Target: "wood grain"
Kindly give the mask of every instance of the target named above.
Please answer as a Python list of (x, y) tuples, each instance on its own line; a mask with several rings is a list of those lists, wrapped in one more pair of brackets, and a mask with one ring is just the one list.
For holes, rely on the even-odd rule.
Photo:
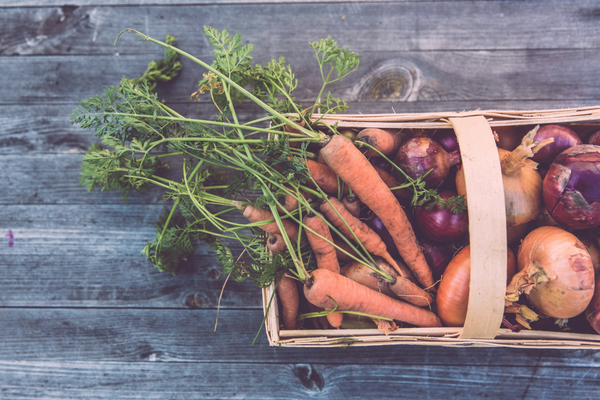
[[(209, 46), (201, 29), (205, 25), (242, 33), (246, 41), (274, 51), (283, 48), (295, 51), (306, 48), (307, 43), (330, 35), (344, 47), (349, 45), (361, 54), (367, 51), (454, 50), (561, 49), (598, 49), (597, 5), (593, 0), (528, 2), (512, 1), (471, 1), (329, 2), (247, 2), (229, 1), (225, 4), (201, 1), (184, 7), (160, 5), (160, 1), (147, 2), (135, 1), (79, 0), (65, 3), (54, 0), (28, 1), (33, 8), (7, 8), (0, 15), (0, 55), (78, 54), (152, 54), (148, 46), (131, 46), (136, 38), (123, 37), (117, 47), (112, 45), (121, 29), (132, 28), (159, 39), (170, 33), (175, 35), (184, 49), (194, 45)], [(253, 17), (239, 22), (240, 15)]]

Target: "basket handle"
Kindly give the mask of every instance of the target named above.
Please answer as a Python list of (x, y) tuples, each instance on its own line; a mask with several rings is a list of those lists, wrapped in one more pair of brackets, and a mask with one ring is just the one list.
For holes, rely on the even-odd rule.
[(471, 339), (493, 339), (500, 328), (504, 311), (507, 273), (507, 244), (505, 204), (500, 162), (493, 133), (486, 119), (482, 116), (472, 116), (474, 117), (448, 118), (458, 138), (468, 200), (468, 208), (471, 262), (469, 300), (465, 323), (460, 338)]

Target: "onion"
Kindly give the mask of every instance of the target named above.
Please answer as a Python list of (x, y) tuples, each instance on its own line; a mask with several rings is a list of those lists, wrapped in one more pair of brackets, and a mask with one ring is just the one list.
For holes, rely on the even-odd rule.
[(536, 229), (529, 233), (520, 246), (517, 259), (519, 271), (513, 278), (507, 288), (506, 299), (514, 302), (518, 301), (519, 295), (524, 293), (531, 304), (539, 311), (549, 317), (564, 319), (575, 317), (584, 311), (592, 298), (594, 291), (594, 271), (590, 255), (583, 243), (572, 234), (560, 228), (545, 226)]
[(559, 223), (570, 229), (584, 229), (593, 228), (600, 225), (600, 146), (590, 145), (579, 145), (566, 150), (556, 157), (543, 181), (543, 200), (551, 216)]
[[(436, 297), (437, 312), (439, 317), (445, 326), (463, 326), (465, 321), (467, 311), (469, 294), (470, 274), (470, 247), (467, 246), (458, 252), (446, 268), (441, 280)], [(507, 281), (511, 279), (516, 270), (516, 265), (514, 253), (507, 247)]]
[(594, 240), (587, 237), (579, 237), (578, 237), (584, 245), (588, 251), (590, 255), (595, 273), (595, 276), (600, 276), (600, 248), (597, 240)]
[(596, 145), (600, 145), (600, 130), (589, 137), (588, 142), (589, 144)]
[[(511, 152), (503, 149), (498, 149), (500, 158), (505, 199), (506, 219), (509, 227), (526, 223), (536, 218), (542, 206), (542, 179), (536, 169), (537, 164), (529, 159), (540, 149), (549, 143), (552, 139), (540, 143), (532, 141), (537, 131), (537, 126), (524, 136), (520, 146)], [(456, 187), (459, 195), (466, 195), (466, 189), (463, 169), (457, 171), (456, 180)]]
[(507, 244), (510, 246), (519, 243), (521, 239), (525, 237), (527, 232), (528, 232), (530, 223), (523, 224), (510, 227), (507, 227)]
[(423, 237), (418, 239), (419, 246), (420, 246), (427, 262), (427, 263), (432, 271), (433, 277), (436, 282), (440, 279), (450, 261), (451, 261), (455, 250), (454, 246), (450, 243), (440, 243)]
[(563, 151), (571, 147), (582, 144), (582, 142), (578, 135), (571, 129), (565, 126), (553, 124), (541, 126), (534, 138), (534, 141), (540, 142), (553, 137), (554, 142), (539, 150), (532, 158), (532, 160), (541, 164), (551, 164), (557, 155)]
[(363, 220), (374, 232), (378, 234), (385, 244), (388, 251), (393, 258), (400, 258), (397, 248), (392, 238), (387, 229), (379, 217), (373, 213), (371, 217)]
[(372, 165), (378, 167), (382, 169), (386, 169), (390, 164), (382, 157), (371, 157), (370, 156), (369, 161), (371, 164)]
[[(432, 139), (427, 137), (413, 137), (403, 144), (399, 149), (393, 161), (397, 165), (409, 176), (413, 179), (423, 176), (429, 171), (431, 171), (423, 178), (428, 188), (436, 188), (440, 186), (448, 174), (450, 167), (456, 164), (461, 160), (458, 151), (448, 153), (436, 142)], [(404, 182), (406, 179), (399, 171), (395, 170), (395, 173), (400, 182)]]
[(598, 333), (600, 333), (600, 276), (595, 284), (595, 292), (590, 303), (586, 309), (585, 314), (587, 320), (594, 330)]
[(459, 151), (459, 147), (457, 138), (454, 130), (448, 129), (441, 129), (443, 130), (438, 130), (433, 134), (432, 139), (436, 141), (445, 151), (450, 153), (452, 152)]
[[(441, 203), (437, 203), (431, 209), (430, 204), (415, 207), (415, 216), (417, 224), (423, 235), (432, 240), (440, 242), (450, 242), (459, 239), (467, 233), (468, 229), (468, 216), (466, 210), (458, 214), (454, 214), (449, 208), (443, 208)], [(449, 191), (440, 191), (439, 196), (443, 199), (448, 199), (456, 196), (456, 193)]]
[(497, 144), (499, 148), (510, 151), (514, 150), (520, 144), (524, 134), (520, 132), (516, 126), (500, 126), (493, 128), (493, 132), (497, 135)]

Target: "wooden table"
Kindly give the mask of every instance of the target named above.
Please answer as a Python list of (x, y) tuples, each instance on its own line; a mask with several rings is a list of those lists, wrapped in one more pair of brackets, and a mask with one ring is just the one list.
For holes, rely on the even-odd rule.
[[(113, 0), (37, 0), (4, 0), (0, 9), (0, 170), (3, 176), (0, 204), (0, 399), (42, 398), (64, 399), (329, 398), (469, 398), (528, 399), (599, 398), (600, 390), (599, 352), (592, 350), (548, 350), (496, 348), (446, 348), (417, 346), (323, 349), (270, 348), (263, 331), (252, 346), (263, 316), (260, 291), (250, 283), (228, 283), (222, 297), (216, 333), (217, 302), (225, 279), (213, 255), (202, 246), (177, 276), (158, 272), (139, 251), (155, 236), (154, 222), (166, 208), (160, 189), (132, 195), (127, 207), (117, 192), (89, 193), (78, 184), (81, 156), (96, 139), (88, 132), (68, 123), (76, 103), (118, 83), (122, 76), (139, 77), (149, 61), (162, 57), (163, 49), (126, 34), (113, 46), (118, 31), (132, 27), (161, 40), (167, 32), (176, 36), (180, 47), (201, 58), (211, 60), (211, 50), (202, 30), (203, 24), (244, 34), (244, 43), (255, 43), (255, 62), (264, 63), (283, 54), (293, 66), (300, 83), (296, 100), (310, 102), (318, 89), (317, 65), (308, 42), (329, 36), (362, 55), (360, 69), (334, 88), (334, 94), (349, 100), (350, 111), (365, 113), (557, 108), (600, 104), (600, 10), (593, 0), (524, 2), (516, 1), (307, 1)], [(204, 71), (185, 60), (183, 73), (173, 84), (159, 87), (159, 95), (180, 112), (195, 116), (213, 112), (208, 101), (193, 104), (189, 99)], [(257, 107), (243, 106), (242, 119), (260, 115)]]

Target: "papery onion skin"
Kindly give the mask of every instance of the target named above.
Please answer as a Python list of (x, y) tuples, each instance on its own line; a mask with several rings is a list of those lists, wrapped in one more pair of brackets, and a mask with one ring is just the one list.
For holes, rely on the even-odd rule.
[(526, 294), (528, 299), (536, 309), (548, 317), (566, 319), (574, 317), (582, 313), (590, 302), (594, 293), (594, 271), (592, 261), (589, 253), (581, 241), (571, 233), (557, 227), (545, 226), (536, 229), (529, 233), (522, 243), (518, 252), (517, 261), (519, 272), (513, 279), (507, 289), (507, 294), (514, 287), (518, 288), (519, 292)]
[(452, 243), (443, 243), (434, 241), (424, 237), (418, 238), (419, 245), (422, 249), (424, 255), (428, 264), (432, 271), (434, 281), (439, 281), (450, 261), (452, 260), (455, 250)]
[[(453, 214), (451, 210), (446, 208), (442, 208), (440, 203), (438, 203), (428, 210), (428, 205), (424, 204), (415, 208), (415, 217), (420, 230), (427, 238), (439, 242), (450, 242), (459, 239), (468, 232), (468, 215), (466, 210), (458, 214)], [(441, 191), (437, 194), (444, 200), (457, 196), (457, 194), (450, 191)]]
[[(463, 326), (466, 318), (469, 294), (470, 274), (470, 246), (466, 246), (458, 252), (447, 266), (440, 283), (436, 297), (437, 314), (445, 326), (454, 326), (458, 327)], [(516, 265), (514, 253), (507, 247), (507, 282), (511, 279), (516, 271)]]
[(543, 181), (543, 200), (551, 216), (559, 223), (570, 229), (576, 230), (593, 228), (600, 225), (600, 146), (590, 145), (579, 145), (566, 150), (556, 157)]
[(595, 292), (590, 303), (586, 309), (585, 314), (587, 320), (593, 329), (598, 333), (600, 333), (600, 276), (595, 283)]
[(588, 138), (588, 144), (596, 145), (600, 145), (600, 131), (599, 131), (595, 133)]
[(571, 129), (562, 125), (551, 124), (541, 126), (534, 137), (534, 141), (539, 142), (549, 138), (554, 138), (554, 142), (539, 150), (532, 158), (532, 160), (539, 163), (548, 165), (552, 163), (558, 154), (571, 147), (579, 145), (583, 143), (579, 136)]
[[(413, 137), (405, 142), (399, 149), (393, 161), (399, 167), (409, 176), (413, 179), (424, 176), (427, 172), (431, 170), (423, 179), (425, 181), (428, 188), (436, 188), (440, 186), (448, 174), (450, 167), (458, 163), (460, 159), (459, 151), (450, 153), (446, 152), (439, 144), (432, 139), (427, 137)], [(396, 177), (403, 183), (406, 179), (399, 171), (395, 170)]]
[(432, 137), (445, 151), (451, 153), (459, 150), (458, 140), (455, 133), (453, 129), (442, 129), (435, 132)]

